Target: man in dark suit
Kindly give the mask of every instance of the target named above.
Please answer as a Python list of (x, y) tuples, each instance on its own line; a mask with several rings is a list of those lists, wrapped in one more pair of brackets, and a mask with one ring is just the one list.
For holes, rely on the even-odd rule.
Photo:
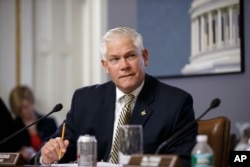
[[(114, 137), (122, 107), (124, 106), (123, 96), (129, 94), (133, 94), (134, 98), (131, 105), (132, 111), (128, 124), (139, 124), (143, 126), (143, 145), (144, 153), (154, 153), (159, 145), (170, 137), (177, 131), (181, 129), (194, 120), (193, 101), (191, 95), (181, 89), (170, 86), (160, 82), (153, 77), (145, 73), (145, 68), (148, 64), (148, 52), (143, 46), (142, 36), (132, 29), (124, 27), (120, 27), (108, 31), (104, 36), (101, 44), (102, 64), (112, 80), (106, 83), (82, 88), (75, 91), (72, 100), (71, 108), (67, 115), (65, 122), (66, 124), (66, 130), (65, 141), (60, 137), (61, 133), (61, 127), (41, 149), (41, 155), (37, 155), (36, 160), (39, 157), (41, 163), (45, 164), (49, 164), (56, 161), (63, 162), (67, 162), (76, 160), (76, 145), (78, 137), (85, 134), (94, 135), (97, 140), (97, 147), (98, 161), (109, 161), (110, 159)], [(195, 138), (197, 134), (197, 125), (195, 125), (182, 136), (178, 138), (162, 149), (160, 153), (165, 154), (189, 155), (195, 143)], [(58, 156), (59, 150), (62, 150), (62, 158)]]

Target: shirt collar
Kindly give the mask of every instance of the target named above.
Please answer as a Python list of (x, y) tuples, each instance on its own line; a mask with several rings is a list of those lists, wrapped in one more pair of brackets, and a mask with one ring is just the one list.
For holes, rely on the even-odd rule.
[[(144, 79), (143, 81), (140, 85), (140, 86), (135, 89), (135, 90), (128, 94), (133, 94), (135, 96), (134, 100), (136, 100), (138, 96), (141, 91), (144, 84)], [(118, 88), (116, 86), (116, 101), (120, 101), (125, 94)]]

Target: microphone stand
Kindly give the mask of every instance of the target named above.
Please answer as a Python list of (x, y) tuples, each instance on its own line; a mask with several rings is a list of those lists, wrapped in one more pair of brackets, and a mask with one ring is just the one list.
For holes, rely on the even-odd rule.
[(14, 137), (18, 134), (22, 132), (38, 122), (43, 119), (47, 117), (53, 113), (56, 112), (60, 111), (63, 107), (62, 104), (57, 104), (53, 109), (52, 111), (40, 118), (35, 121), (27, 126), (19, 130), (7, 137), (0, 141), (0, 145), (4, 144), (6, 142)]
[(155, 153), (155, 154), (159, 154), (159, 153), (163, 147), (164, 147), (175, 139), (179, 137), (180, 135), (184, 133), (186, 135), (185, 131), (191, 127), (192, 126), (196, 124), (198, 120), (199, 120), (205, 115), (212, 109), (218, 107), (220, 103), (220, 100), (217, 98), (215, 98), (211, 103), (209, 108), (200, 116), (196, 119), (194, 120), (196, 121), (191, 122), (186, 126), (182, 129), (173, 134), (173, 135), (161, 144), (158, 147)]
[(204, 115), (212, 109), (219, 106), (220, 102), (221, 101), (217, 98), (215, 99), (214, 99), (210, 105), (210, 107), (199, 117), (195, 120), (191, 122), (186, 126), (184, 128), (177, 131), (169, 138), (161, 144), (160, 145), (157, 149), (155, 153), (155, 154), (134, 155), (131, 156), (131, 157), (128, 165), (125, 165), (125, 167), (132, 167), (149, 166), (154, 167), (152, 166), (171, 167), (181, 167), (184, 165), (190, 165), (188, 161), (188, 163), (185, 161), (186, 155), (180, 155), (182, 156), (182, 160), (179, 159), (180, 156), (172, 154), (170, 155), (158, 155), (162, 148), (174, 141), (174, 139), (176, 139), (181, 136), (181, 134), (187, 135), (189, 131), (185, 131), (192, 126), (197, 123), (197, 121), (201, 119)]

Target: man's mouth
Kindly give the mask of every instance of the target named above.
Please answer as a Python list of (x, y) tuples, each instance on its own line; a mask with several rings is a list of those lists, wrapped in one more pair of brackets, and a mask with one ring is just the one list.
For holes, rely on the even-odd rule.
[(134, 75), (132, 74), (126, 74), (128, 75), (124, 75), (120, 76), (120, 79), (123, 78), (129, 77)]

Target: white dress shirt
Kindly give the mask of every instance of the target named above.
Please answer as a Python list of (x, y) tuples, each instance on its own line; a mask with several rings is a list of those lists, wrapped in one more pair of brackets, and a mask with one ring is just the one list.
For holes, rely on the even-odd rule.
[[(125, 104), (125, 100), (124, 95), (127, 95), (125, 94), (121, 91), (121, 90), (116, 87), (116, 95), (115, 112), (115, 118), (114, 125), (113, 136), (112, 143), (113, 143), (117, 127), (117, 126), (119, 119), (122, 109)], [(133, 94), (135, 98), (132, 100), (131, 105), (131, 110), (132, 112), (139, 94), (140, 93), (142, 88), (144, 84), (144, 80), (141, 85), (136, 89), (132, 92), (129, 94)], [(113, 144), (112, 145), (113, 147)]]

